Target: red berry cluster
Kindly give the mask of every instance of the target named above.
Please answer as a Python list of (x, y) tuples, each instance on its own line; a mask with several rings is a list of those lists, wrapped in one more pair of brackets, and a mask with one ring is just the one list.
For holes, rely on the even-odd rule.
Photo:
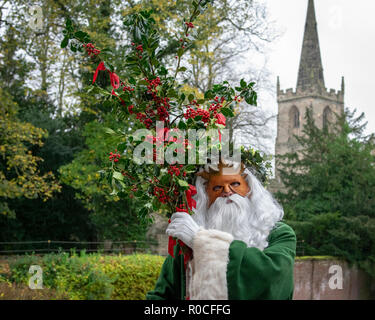
[(159, 77), (154, 78), (156, 79), (150, 80), (146, 78), (144, 79), (150, 84), (146, 87), (148, 88), (150, 92), (149, 93), (151, 93), (151, 91), (155, 89), (156, 91), (156, 87), (160, 85), (161, 83), (161, 81)]
[(159, 116), (159, 120), (161, 121), (165, 121), (169, 122), (168, 117), (169, 119), (169, 114), (166, 107), (164, 106), (166, 105), (161, 105), (157, 107), (157, 112)]
[(242, 98), (238, 96), (235, 96), (235, 97), (234, 101), (237, 102), (241, 102), (242, 100)]
[(186, 119), (193, 118), (193, 119), (198, 116), (202, 116), (202, 121), (207, 125), (211, 117), (212, 118), (217, 118), (219, 114), (219, 108), (220, 110), (223, 106), (223, 102), (225, 101), (225, 98), (216, 96), (214, 99), (214, 101), (210, 106), (208, 110), (204, 110), (200, 108), (196, 100), (193, 100), (192, 103), (196, 107), (189, 106), (184, 114), (184, 118)]
[(181, 39), (178, 40), (181, 42), (181, 48), (184, 49), (185, 49), (185, 44), (184, 46), (185, 40), (181, 38)]
[(147, 117), (144, 113), (138, 112), (136, 116), (136, 120), (137, 119), (145, 125), (148, 130), (152, 124), (152, 120), (149, 118), (147, 118)]
[[(170, 98), (166, 97), (167, 98), (159, 97), (158, 92), (157, 86), (161, 85), (161, 81), (159, 77), (154, 78), (156, 79), (150, 80), (144, 77), (144, 80), (148, 82), (147, 89), (147, 93), (152, 96), (152, 102), (145, 108), (144, 113), (138, 112), (136, 118), (145, 125), (148, 130), (152, 126), (154, 117), (158, 116), (158, 120), (163, 121), (169, 122), (169, 114), (168, 110), (170, 107), (170, 103), (169, 105)], [(129, 105), (128, 109), (130, 114), (134, 113), (132, 109), (135, 107)], [(133, 91), (135, 89), (125, 86), (123, 90)]]
[(136, 118), (145, 125), (148, 130), (150, 128), (152, 124), (152, 120), (149, 118), (147, 118), (147, 117), (144, 113), (138, 112)]
[(191, 107), (188, 107), (187, 111), (185, 112), (184, 117), (185, 119), (194, 118), (198, 116), (202, 116), (202, 121), (206, 124), (207, 124), (210, 118), (210, 112), (206, 110), (199, 108), (196, 109), (196, 110)]
[(130, 92), (134, 91), (134, 88), (132, 88), (129, 86), (124, 85), (123, 90), (124, 91), (128, 91)]
[(109, 160), (111, 161), (118, 162), (121, 156), (119, 156), (121, 155), (117, 153), (117, 149), (116, 148), (115, 153), (111, 152), (110, 153)]
[(134, 88), (131, 87), (126, 85), (125, 83), (121, 81), (120, 85), (123, 87), (123, 91), (127, 91), (131, 92), (134, 91)]
[(138, 112), (136, 116), (136, 119), (140, 120), (141, 122), (145, 121), (143, 120), (146, 119), (146, 115), (140, 112)]
[(152, 95), (152, 98), (157, 111), (158, 116), (160, 121), (164, 121), (169, 122), (169, 115), (168, 110), (170, 107), (170, 103), (169, 105), (170, 98), (163, 98), (158, 96), (157, 94), (158, 92), (157, 88), (160, 84), (161, 86), (161, 81), (159, 77), (154, 78), (156, 79), (150, 80), (147, 78), (143, 79), (148, 82), (148, 87), (147, 85), (148, 91), (146, 92)]
[(178, 176), (182, 173), (180, 171), (183, 166), (184, 165), (178, 165), (180, 166), (176, 165), (177, 166), (171, 165), (170, 167), (169, 165), (168, 174), (170, 174), (172, 178), (173, 175)]
[(211, 104), (209, 108), (209, 112), (212, 112), (212, 115), (215, 117), (219, 109), (223, 107), (223, 103), (225, 99), (226, 98), (222, 97), (219, 100), (219, 97), (215, 97), (214, 100), (215, 102)]
[(149, 182), (155, 184), (159, 183), (159, 179), (157, 177), (153, 177), (153, 178), (148, 180)]
[(170, 199), (170, 198), (166, 193), (166, 191), (162, 188), (155, 186), (154, 188), (153, 195), (157, 197), (160, 202), (164, 204), (168, 202)]
[(184, 212), (188, 213), (188, 211), (185, 204), (183, 203), (179, 204), (176, 206), (176, 211), (179, 212)]
[(185, 23), (188, 28), (194, 28), (194, 26), (192, 22), (185, 22)]
[(177, 196), (180, 194), (179, 188), (176, 186), (173, 191), (173, 193), (176, 197)]
[(101, 51), (97, 49), (95, 49), (94, 45), (91, 43), (86, 43), (88, 44), (84, 44), (81, 46), (85, 48), (88, 55), (91, 56), (91, 55), (96, 56), (99, 54), (100, 54)]
[(145, 110), (145, 112), (150, 118), (155, 116), (155, 110), (154, 112), (153, 107), (151, 104), (147, 106)]
[[(143, 47), (142, 45), (138, 45), (137, 47), (136, 45), (137, 55), (139, 59), (142, 59), (141, 53), (143, 53)], [(133, 42), (130, 44), (133, 46), (135, 46), (135, 43)]]
[(137, 192), (138, 190), (137, 186), (135, 185), (134, 184), (131, 190), (133, 193), (130, 193), (129, 196), (130, 198), (134, 198), (134, 193)]
[(129, 107), (128, 105), (128, 111), (131, 115), (132, 114), (134, 113), (133, 108), (134, 110), (134, 105), (130, 105)]
[(148, 119), (144, 120), (144, 122), (143, 122), (145, 125), (148, 130), (150, 128), (152, 124), (152, 121), (149, 117)]

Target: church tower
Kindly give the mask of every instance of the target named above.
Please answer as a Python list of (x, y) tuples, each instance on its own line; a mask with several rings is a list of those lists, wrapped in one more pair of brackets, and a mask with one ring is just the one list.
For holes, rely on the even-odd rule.
[[(278, 105), (277, 134), (275, 150), (276, 159), (280, 155), (298, 150), (298, 145), (293, 135), (301, 135), (303, 129), (305, 112), (308, 107), (312, 107), (315, 124), (321, 128), (334, 118), (333, 112), (340, 114), (344, 111), (344, 79), (342, 76), (341, 90), (337, 91), (333, 89), (328, 90), (325, 86), (323, 68), (318, 37), (316, 17), (315, 13), (314, 0), (308, 0), (308, 7), (302, 49), (300, 60), (297, 84), (295, 92), (293, 89), (281, 90), (279, 77), (277, 77), (277, 99)], [(282, 190), (282, 186), (276, 163), (275, 172), (275, 180), (270, 187), (272, 191)]]

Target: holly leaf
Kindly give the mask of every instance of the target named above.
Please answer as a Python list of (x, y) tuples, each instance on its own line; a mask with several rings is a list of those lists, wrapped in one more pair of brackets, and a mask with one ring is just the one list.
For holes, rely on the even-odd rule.
[(116, 132), (110, 128), (104, 128), (104, 131), (108, 134), (112, 134), (110, 135), (116, 134)]
[(120, 143), (117, 148), (120, 154), (123, 153), (126, 148), (127, 144), (126, 142), (122, 142), (124, 143)]
[(145, 80), (141, 79), (143, 80), (138, 81), (138, 85), (145, 85), (146, 86), (150, 84)]
[(188, 182), (184, 181), (185, 180), (178, 179), (177, 182), (180, 187), (187, 190), (189, 187), (189, 186)]
[(229, 108), (222, 108), (220, 109), (222, 114), (226, 117), (234, 117), (234, 115), (233, 111)]
[(67, 46), (69, 42), (69, 37), (67, 36), (65, 36), (61, 43), (61, 48), (63, 48), (67, 47)]
[(113, 174), (113, 178), (117, 180), (121, 180), (120, 181), (124, 180), (124, 176), (119, 172), (118, 171), (114, 171)]
[(245, 79), (241, 79), (240, 82), (241, 88), (246, 88), (247, 85), (245, 81), (243, 80)]
[(214, 98), (215, 94), (211, 91), (213, 90), (209, 90), (205, 92), (204, 97), (206, 99), (210, 99)]
[(66, 21), (66, 27), (67, 29), (71, 27), (72, 25), (72, 21), (68, 18)]
[(178, 125), (178, 128), (181, 130), (186, 130), (187, 128), (187, 126), (185, 122), (184, 121), (180, 121)]
[(84, 39), (89, 35), (85, 32), (81, 31), (76, 31), (78, 32), (75, 32), (74, 36), (78, 39), (82, 41), (84, 41)]

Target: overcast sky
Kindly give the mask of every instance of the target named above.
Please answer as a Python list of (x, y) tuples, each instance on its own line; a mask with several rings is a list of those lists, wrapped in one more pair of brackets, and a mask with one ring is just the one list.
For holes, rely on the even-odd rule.
[[(356, 1), (344, 0), (315, 0), (315, 7), (326, 88), (339, 90), (341, 86), (341, 76), (345, 76), (345, 106), (365, 113), (366, 118), (368, 122), (367, 133), (375, 132), (375, 89), (375, 10), (375, 0), (360, 0)], [(295, 88), (296, 86), (307, 8), (308, 0), (266, 0), (272, 18), (283, 31), (282, 35), (272, 46), (272, 50), (268, 57), (268, 65), (274, 77), (276, 87), (276, 75), (280, 76), (281, 89)], [(268, 98), (264, 106), (272, 109), (277, 112), (276, 96), (272, 99)]]

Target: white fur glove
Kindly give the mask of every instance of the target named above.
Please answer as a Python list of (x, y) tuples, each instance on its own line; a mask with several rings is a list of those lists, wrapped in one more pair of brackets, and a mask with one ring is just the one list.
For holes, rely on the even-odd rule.
[(191, 248), (192, 248), (193, 242), (194, 237), (200, 228), (198, 225), (188, 213), (182, 212), (175, 212), (171, 217), (171, 221), (166, 231), (167, 235), (178, 238)]

